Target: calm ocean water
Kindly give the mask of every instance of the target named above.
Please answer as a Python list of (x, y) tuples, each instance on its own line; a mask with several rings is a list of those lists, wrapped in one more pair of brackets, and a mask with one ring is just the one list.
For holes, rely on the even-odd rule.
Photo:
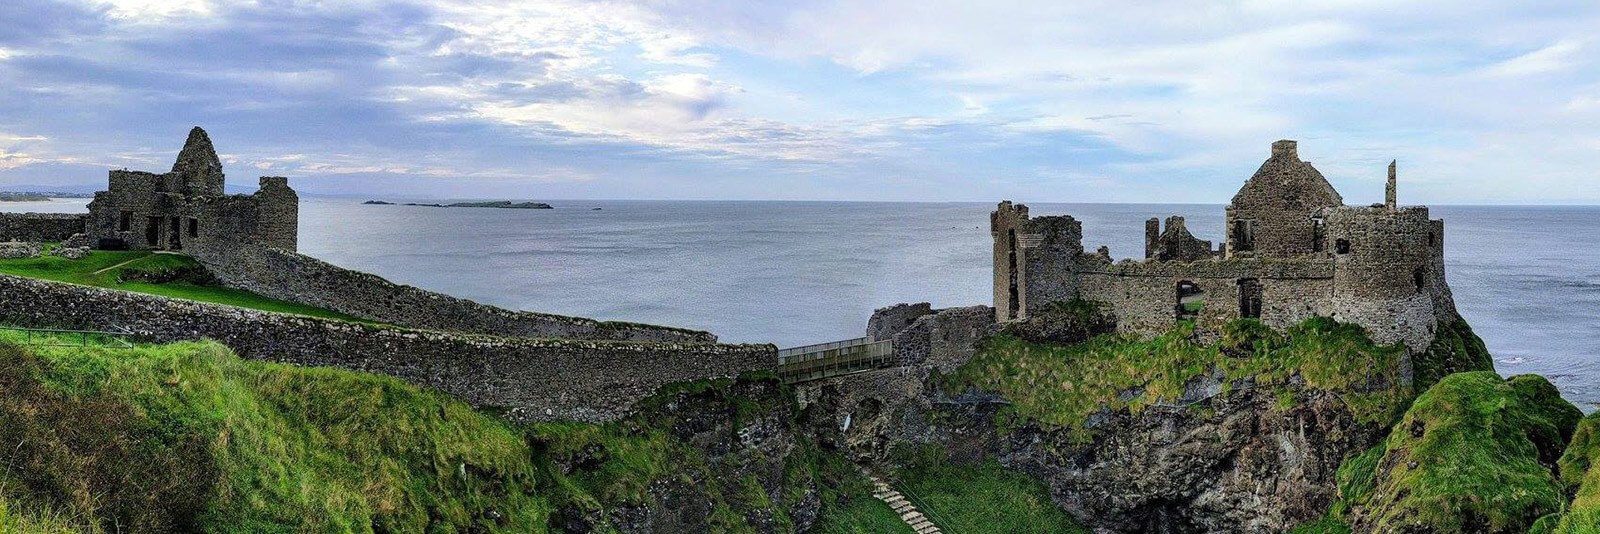
[[(873, 308), (896, 303), (928, 301), (939, 307), (989, 303), (989, 203), (938, 204), (801, 202), (552, 201), (556, 210), (526, 210), (366, 206), (354, 200), (307, 199), (301, 211), (301, 251), (342, 266), (378, 273), (395, 281), (507, 307), (589, 317), (649, 322), (710, 330), (729, 342), (771, 342), (786, 346), (861, 336)], [(1433, 208), (1433, 217), (1446, 219), (1448, 277), (1462, 313), (1490, 346), (1501, 374), (1539, 373), (1556, 382), (1567, 398), (1590, 411), (1600, 395), (1600, 249), (1572, 241), (1600, 218), (1600, 207), (1518, 207), (1442, 206)], [(1150, 216), (1184, 215), (1196, 236), (1217, 241), (1222, 231), (1221, 205), (1032, 204), (1033, 214), (1072, 214), (1084, 223), (1087, 248), (1108, 245), (1116, 258), (1142, 255), (1143, 221)], [(46, 203), (5, 203), (5, 211), (83, 211), (84, 199)]]

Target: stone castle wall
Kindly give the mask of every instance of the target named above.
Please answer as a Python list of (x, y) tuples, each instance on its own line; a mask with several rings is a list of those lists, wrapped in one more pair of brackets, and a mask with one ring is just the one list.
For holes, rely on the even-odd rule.
[[(1414, 351), (1422, 351), (1432, 342), (1437, 325), (1451, 321), (1456, 311), (1445, 276), (1442, 221), (1430, 220), (1427, 208), (1339, 207), (1318, 209), (1327, 250), (1284, 257), (1267, 254), (1243, 254), (1186, 261), (1154, 259), (1114, 262), (1105, 254), (1083, 252), (1081, 225), (1069, 216), (1028, 217), (1026, 207), (1003, 202), (994, 214), (996, 305), (1007, 303), (1014, 284), (1019, 314), (996, 313), (1001, 321), (1024, 317), (1054, 303), (1079, 298), (1105, 303), (1116, 316), (1120, 330), (1142, 333), (1163, 332), (1179, 319), (1191, 318), (1204, 327), (1215, 327), (1252, 314), (1271, 327), (1286, 328), (1317, 315), (1363, 326), (1374, 340), (1383, 344), (1401, 342)], [(1180, 287), (1198, 289), (1205, 306), (1195, 315), (1181, 309)], [(1147, 222), (1147, 245), (1159, 250), (1163, 237), (1151, 233)], [(1017, 231), (1017, 258), (1013, 267), (1008, 233)]]
[(527, 339), (392, 328), (274, 313), (10, 276), (0, 274), (0, 321), (20, 325), (106, 329), (121, 327), (131, 329), (148, 342), (167, 342), (207, 338), (217, 340), (246, 358), (311, 366), (325, 366), (392, 376), (411, 383), (447, 392), (481, 408), (506, 410), (508, 418), (518, 421), (566, 419), (604, 421), (622, 417), (638, 401), (665, 384), (775, 369), (777, 362), (776, 349), (770, 345), (727, 345), (704, 343), (639, 343), (610, 341)]
[(392, 282), (372, 274), (346, 269), (297, 253), (256, 246), (217, 246), (194, 251), (194, 255), (227, 285), (277, 299), (325, 308), (365, 319), (406, 327), (519, 337), (699, 343), (716, 342), (715, 336), (707, 332), (644, 324), (613, 322), (521, 311), (512, 311)]
[(0, 213), (0, 242), (16, 241), (37, 242), (60, 242), (77, 233), (83, 233), (88, 216), (81, 214), (17, 213)]
[(996, 323), (993, 309), (987, 306), (975, 306), (932, 310), (928, 303), (901, 304), (876, 310), (869, 321), (868, 337), (876, 341), (893, 340), (896, 357), (903, 367), (934, 368), (946, 373), (953, 372), (968, 361), (976, 352), (978, 343), (996, 331)]

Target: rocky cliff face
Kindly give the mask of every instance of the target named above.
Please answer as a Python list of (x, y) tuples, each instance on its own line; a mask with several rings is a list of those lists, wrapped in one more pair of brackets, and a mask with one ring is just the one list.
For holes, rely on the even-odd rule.
[[(836, 425), (837, 417), (812, 422), (824, 441), (851, 452), (858, 460), (888, 462), (891, 449), (908, 443), (944, 446), (955, 461), (976, 462), (989, 458), (1046, 482), (1056, 503), (1095, 532), (1282, 532), (1323, 515), (1339, 497), (1335, 475), (1344, 459), (1371, 446), (1388, 431), (1381, 425), (1359, 423), (1338, 396), (1322, 391), (1296, 390), (1292, 400), (1261, 390), (1240, 390), (1189, 407), (1147, 409), (1141, 413), (1101, 412), (1091, 421), (1096, 436), (1088, 443), (1079, 442), (1073, 432), (1015, 420), (1010, 402), (1000, 395), (976, 393), (949, 396), (934, 388), (924, 388), (917, 397), (893, 407), (876, 400), (858, 401), (850, 412), (848, 429)], [(841, 408), (837, 405), (814, 405), (818, 415)]]
[[(622, 423), (647, 434), (656, 432), (683, 455), (666, 459), (676, 464), (664, 466), (677, 476), (656, 477), (634, 496), (601, 500), (598, 507), (587, 509), (575, 502), (559, 511), (551, 526), (570, 532), (617, 531), (635, 533), (668, 532), (708, 532), (735, 529), (769, 533), (805, 531), (816, 521), (822, 505), (821, 493), (811, 473), (802, 468), (808, 454), (792, 424), (793, 412), (774, 381), (740, 381), (716, 387), (693, 387), (655, 397), (639, 414)], [(585, 447), (566, 451), (551, 451), (552, 464), (563, 473), (585, 473), (628, 451), (598, 447)]]
[(1311, 322), (1283, 335), (1262, 331), (1193, 334), (1142, 341), (1036, 344), (1017, 339), (998, 346), (993, 338), (972, 349), (973, 358), (951, 374), (908, 368), (846, 376), (800, 388), (805, 420), (820, 443), (846, 451), (858, 461), (893, 464), (893, 450), (910, 444), (944, 447), (955, 462), (991, 460), (1047, 483), (1056, 504), (1096, 532), (1283, 532), (1324, 517), (1341, 497), (1337, 477), (1341, 464), (1383, 440), (1415, 393), (1403, 380), (1413, 361), (1397, 348), (1375, 346), (1356, 330), (1326, 322)]

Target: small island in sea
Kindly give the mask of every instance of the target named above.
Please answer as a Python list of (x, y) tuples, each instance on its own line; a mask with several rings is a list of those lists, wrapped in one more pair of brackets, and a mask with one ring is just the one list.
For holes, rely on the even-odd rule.
[(22, 193), (0, 192), (0, 202), (30, 202), (49, 201), (51, 197), (43, 194), (35, 193)]
[(538, 202), (487, 201), (483, 202), (462, 202), (446, 204), (434, 203), (398, 203), (376, 200), (370, 200), (362, 203), (368, 205), (397, 205), (431, 207), (472, 208), (532, 209), (555, 209), (550, 204)]

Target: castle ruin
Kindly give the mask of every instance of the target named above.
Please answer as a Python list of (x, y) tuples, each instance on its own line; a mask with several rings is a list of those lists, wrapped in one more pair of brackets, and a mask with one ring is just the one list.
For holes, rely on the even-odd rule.
[(991, 213), (995, 314), (998, 321), (1022, 320), (1054, 304), (1078, 298), (1103, 303), (1117, 316), (1119, 329), (1135, 332), (1162, 332), (1181, 319), (1212, 328), (1237, 318), (1255, 318), (1280, 329), (1314, 316), (1325, 316), (1363, 326), (1377, 343), (1403, 342), (1413, 352), (1427, 349), (1438, 326), (1454, 319), (1457, 312), (1446, 281), (1443, 256), (1444, 221), (1430, 219), (1428, 207), (1397, 205), (1395, 165), (1389, 167), (1386, 203), (1350, 207), (1320, 172), (1299, 157), (1295, 140), (1281, 140), (1272, 144), (1271, 155), (1241, 188), (1226, 209), (1224, 242), (1215, 246), (1190, 234), (1181, 216), (1146, 221), (1145, 259), (1113, 261), (1105, 246), (1090, 254), (1083, 248), (1081, 223), (1069, 215), (1031, 217), (1027, 206), (1004, 201)]
[(283, 177), (261, 177), (259, 190), (251, 195), (229, 195), (225, 193), (222, 165), (206, 132), (198, 126), (192, 130), (171, 171), (163, 174), (115, 169), (110, 172), (108, 189), (97, 193), (90, 203), (85, 229), (87, 242), (100, 249), (135, 249), (180, 250), (202, 248), (211, 244), (226, 246), (257, 244), (289, 251), (296, 251), (298, 226), (298, 196)]

